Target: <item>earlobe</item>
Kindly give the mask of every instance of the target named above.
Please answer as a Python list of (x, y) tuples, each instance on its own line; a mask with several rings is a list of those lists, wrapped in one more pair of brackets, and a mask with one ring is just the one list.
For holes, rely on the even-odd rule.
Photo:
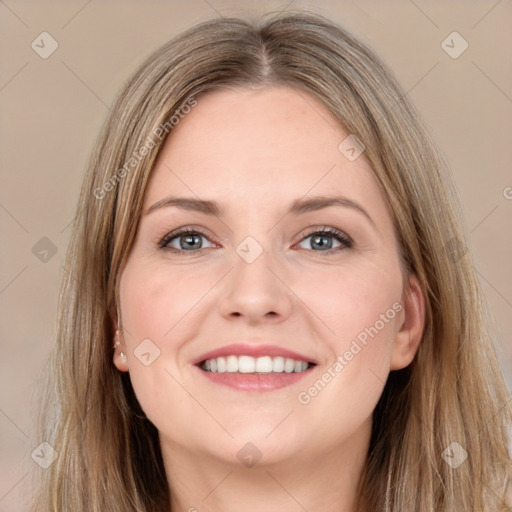
[(403, 309), (403, 319), (395, 338), (391, 360), (390, 370), (396, 370), (404, 368), (411, 363), (419, 347), (424, 332), (425, 316), (425, 302), (419, 281), (415, 275), (411, 275), (402, 299)]
[(119, 311), (117, 307), (112, 307), (110, 311), (110, 316), (112, 323), (112, 330), (113, 342), (112, 346), (113, 350), (113, 364), (119, 371), (124, 372), (129, 371), (125, 344), (120, 332), (119, 315)]

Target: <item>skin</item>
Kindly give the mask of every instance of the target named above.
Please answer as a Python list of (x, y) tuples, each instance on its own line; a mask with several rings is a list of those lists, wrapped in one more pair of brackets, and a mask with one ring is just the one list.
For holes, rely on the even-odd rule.
[[(369, 445), (373, 412), (390, 371), (409, 365), (418, 349), (424, 326), (424, 302), (416, 277), (403, 277), (391, 215), (364, 153), (351, 162), (337, 148), (349, 134), (317, 99), (304, 92), (281, 86), (256, 89), (224, 89), (198, 97), (198, 105), (180, 122), (167, 139), (155, 165), (145, 194), (144, 210), (168, 195), (215, 200), (226, 209), (222, 218), (166, 206), (143, 215), (120, 281), (121, 344), (114, 353), (114, 363), (120, 371), (129, 371), (133, 387), (145, 413), (159, 431), (166, 472), (172, 494), (171, 511), (293, 511), (314, 510), (353, 512), (355, 492)], [(312, 373), (295, 385), (265, 393), (243, 392), (209, 382), (191, 362), (195, 357), (230, 343), (249, 339), (274, 344), (308, 355), (318, 363)], [(397, 301), (404, 307), (306, 404), (299, 403), (298, 394), (308, 390), (347, 351), (358, 334), (376, 323)], [(292, 200), (313, 196), (332, 196), (335, 192), (359, 204), (375, 223), (354, 208), (334, 206), (296, 216), (285, 214)], [(187, 250), (187, 240), (173, 239), (172, 248), (185, 248), (181, 254), (157, 248), (166, 234), (182, 227), (201, 228), (206, 235), (200, 238), (203, 249)], [(350, 249), (328, 235), (331, 251), (319, 250), (310, 234), (326, 226), (337, 228), (354, 240)], [(235, 250), (248, 235), (254, 238), (264, 251), (253, 263), (247, 263)], [(133, 352), (148, 337), (161, 353), (148, 367), (141, 363)], [(262, 455), (256, 465), (247, 468), (236, 455), (250, 441)]]

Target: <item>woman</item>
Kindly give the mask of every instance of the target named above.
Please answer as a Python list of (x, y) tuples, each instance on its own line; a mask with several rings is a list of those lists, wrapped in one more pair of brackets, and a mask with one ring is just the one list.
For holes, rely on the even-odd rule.
[(508, 478), (507, 427), (512, 424), (508, 395), (485, 322), (482, 295), (465, 245), (456, 198), (442, 159), (398, 84), (374, 53), (345, 31), (321, 17), (301, 12), (276, 16), (255, 27), (239, 19), (220, 19), (200, 24), (155, 51), (128, 82), (117, 99), (96, 146), (83, 184), (61, 289), (57, 342), (49, 367), (40, 438), (55, 450), (55, 460), (45, 471), (35, 511), (183, 511), (280, 510), (392, 511), (505, 510)]

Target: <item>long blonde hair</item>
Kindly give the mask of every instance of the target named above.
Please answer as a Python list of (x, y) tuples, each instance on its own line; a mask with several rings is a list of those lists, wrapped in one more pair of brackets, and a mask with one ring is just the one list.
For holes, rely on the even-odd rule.
[[(312, 94), (324, 103), (345, 128), (361, 141), (392, 212), (405, 270), (418, 276), (426, 302), (426, 327), (418, 353), (409, 367), (391, 373), (374, 414), (372, 437), (358, 491), (369, 511), (402, 512), (446, 512), (454, 510), (506, 510), (505, 491), (511, 461), (507, 452), (507, 427), (512, 424), (512, 413), (480, 289), (462, 228), (459, 204), (445, 164), (413, 107), (392, 75), (373, 52), (346, 31), (322, 17), (304, 11), (270, 16), (256, 25), (240, 19), (217, 19), (197, 25), (158, 49), (125, 84), (109, 114), (90, 159), (81, 192), (64, 267), (60, 291), (56, 342), (48, 364), (41, 410), (39, 441), (47, 441), (59, 455), (50, 467), (42, 471), (42, 482), (33, 509), (39, 512), (88, 512), (169, 511), (170, 499), (156, 428), (144, 415), (127, 375), (117, 371), (112, 362), (112, 327), (118, 302), (119, 277), (136, 233), (147, 182), (165, 136), (155, 137), (156, 131), (173, 117), (177, 120), (186, 106), (214, 87), (286, 85)], [(458, 467), (448, 463), (446, 455), (464, 449), (468, 458)]]

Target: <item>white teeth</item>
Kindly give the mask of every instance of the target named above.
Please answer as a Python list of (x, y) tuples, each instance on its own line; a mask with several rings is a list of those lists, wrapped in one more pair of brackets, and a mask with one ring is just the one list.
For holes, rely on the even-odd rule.
[(226, 372), (226, 359), (223, 357), (218, 357), (217, 359), (216, 357), (217, 365), (217, 371), (218, 373), (222, 373)]
[(256, 359), (256, 372), (261, 373), (268, 373), (272, 372), (273, 368), (272, 358), (270, 356), (266, 356), (264, 357), (260, 357)]
[(256, 358), (245, 355), (240, 356), (230, 355), (226, 357), (219, 357), (207, 360), (202, 364), (202, 369), (209, 372), (226, 373), (272, 373), (299, 373), (305, 371), (309, 366), (309, 363), (279, 356), (274, 357), (264, 356)]
[(284, 364), (284, 371), (287, 373), (291, 373), (294, 371), (295, 367), (295, 361), (292, 359), (286, 358)]
[(226, 372), (237, 372), (238, 370), (238, 359), (235, 355), (231, 355), (226, 357)]
[(283, 372), (284, 368), (284, 358), (280, 356), (279, 356), (272, 358), (272, 363), (273, 369), (272, 367), (273, 372), (277, 372), (279, 373)]
[(238, 368), (234, 371), (238, 371), (241, 373), (254, 373), (255, 371), (256, 362), (254, 358), (253, 357), (245, 356), (241, 356), (237, 358), (237, 356), (229, 356), (231, 357), (235, 357), (238, 361)]

